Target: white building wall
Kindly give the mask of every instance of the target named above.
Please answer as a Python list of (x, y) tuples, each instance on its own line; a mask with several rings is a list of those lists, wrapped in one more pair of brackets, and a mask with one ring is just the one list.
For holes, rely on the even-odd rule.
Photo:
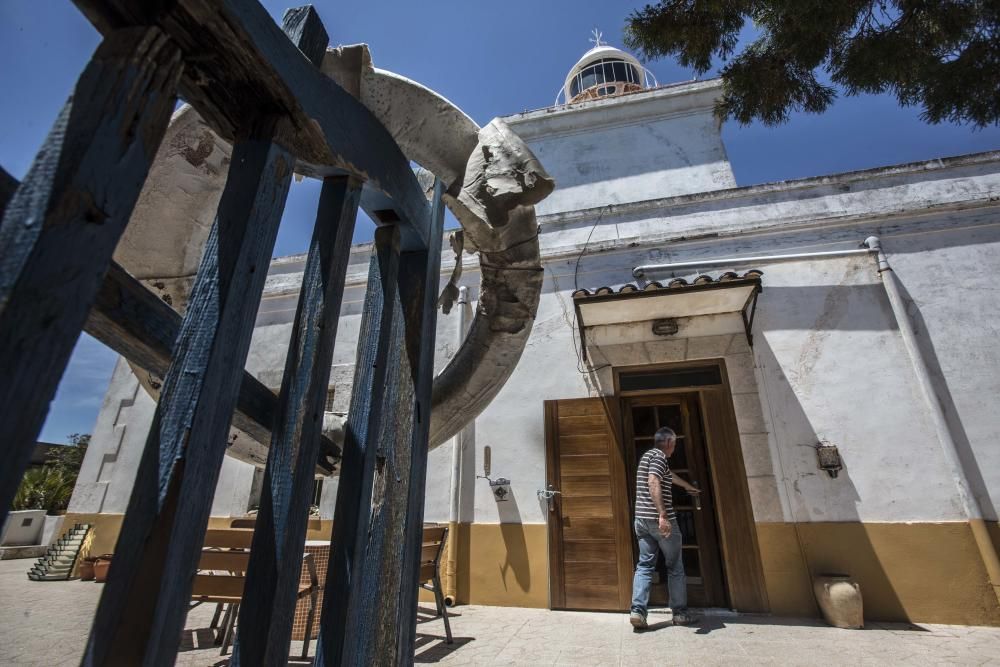
[(597, 207), (735, 187), (736, 183), (721, 139), (719, 123), (713, 113), (713, 106), (721, 91), (721, 81), (714, 80), (682, 84), (616, 98), (596, 100), (509, 116), (504, 119), (529, 145), (556, 183), (556, 190), (536, 207), (541, 216)]

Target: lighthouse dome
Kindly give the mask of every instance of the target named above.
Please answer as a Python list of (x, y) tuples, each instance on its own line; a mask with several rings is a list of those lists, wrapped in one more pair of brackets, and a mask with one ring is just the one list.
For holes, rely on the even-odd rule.
[(636, 57), (626, 52), (601, 42), (597, 32), (596, 46), (585, 53), (570, 70), (564, 82), (563, 94), (568, 103), (639, 91), (646, 88), (645, 70)]

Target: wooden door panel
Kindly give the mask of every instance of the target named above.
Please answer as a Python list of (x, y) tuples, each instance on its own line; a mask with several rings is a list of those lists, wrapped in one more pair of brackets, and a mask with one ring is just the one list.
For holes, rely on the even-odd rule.
[(555, 608), (606, 610), (621, 610), (627, 606), (630, 595), (622, 573), (632, 566), (628, 534), (623, 536), (623, 525), (627, 528), (628, 516), (621, 516), (617, 496), (624, 493), (620, 448), (611, 430), (604, 406), (600, 399), (575, 399), (566, 401), (547, 401), (545, 405), (548, 475), (548, 483), (560, 493), (553, 499), (549, 514), (550, 574), (551, 606)]
[(607, 475), (600, 475), (568, 476), (563, 475), (561, 492), (565, 495), (578, 497), (587, 496), (607, 495), (610, 485), (610, 477)]
[(610, 495), (602, 496), (571, 496), (565, 495), (562, 504), (562, 516), (575, 518), (593, 518), (602, 517), (610, 519), (613, 515), (612, 510), (612, 503)]
[(577, 584), (596, 586), (605, 585), (613, 585), (617, 587), (618, 581), (617, 563), (613, 561), (595, 562), (571, 562), (566, 560), (564, 572), (566, 579)]
[(604, 417), (604, 411), (599, 401), (591, 399), (570, 399), (557, 401), (558, 405), (558, 414), (559, 418), (564, 418), (584, 416), (595, 416)]
[(565, 601), (562, 607), (570, 609), (620, 611), (620, 605), (617, 601), (619, 589), (618, 585), (604, 584), (597, 585), (589, 584), (567, 583), (565, 587)]
[(609, 562), (613, 563), (617, 557), (616, 544), (611, 540), (564, 540), (563, 546), (565, 562)]
[(608, 424), (606, 417), (603, 415), (586, 415), (567, 417), (561, 417), (559, 425), (561, 436), (571, 435), (594, 434), (603, 434), (607, 432)]
[(614, 529), (607, 518), (583, 518), (562, 516), (561, 540), (607, 540), (609, 536), (615, 534)]
[[(559, 457), (560, 461), (561, 477), (584, 475), (584, 476), (605, 475), (610, 477), (610, 465), (607, 454), (600, 455), (566, 456)], [(610, 478), (609, 480), (609, 490), (610, 488)], [(607, 449), (607, 442), (605, 446)]]
[(561, 455), (565, 456), (570, 455), (599, 455), (606, 456), (608, 439), (606, 435), (602, 434), (585, 434), (581, 435), (564, 436), (560, 438)]

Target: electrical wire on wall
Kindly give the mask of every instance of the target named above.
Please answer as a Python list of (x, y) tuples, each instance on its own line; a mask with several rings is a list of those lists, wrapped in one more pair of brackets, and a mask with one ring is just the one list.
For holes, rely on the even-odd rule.
[[(577, 359), (577, 370), (582, 375), (589, 375), (609, 367), (613, 365), (610, 363), (606, 363), (602, 365), (588, 369), (585, 364), (583, 358), (583, 344), (578, 335), (578, 324), (576, 310), (574, 307), (573, 311), (572, 332), (574, 349)], [(595, 230), (602, 220), (606, 211), (610, 210), (613, 206), (609, 204), (601, 210), (591, 228), (583, 247), (576, 258), (574, 268), (574, 292), (579, 290), (578, 277), (579, 269), (582, 258), (586, 252)]]

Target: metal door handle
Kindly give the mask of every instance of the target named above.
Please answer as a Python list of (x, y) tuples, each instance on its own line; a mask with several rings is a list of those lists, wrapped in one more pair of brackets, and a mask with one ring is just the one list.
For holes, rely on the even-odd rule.
[(547, 503), (550, 512), (554, 511), (554, 506), (552, 501), (556, 495), (562, 494), (561, 492), (555, 489), (552, 484), (549, 484), (545, 490), (538, 490), (537, 495), (540, 499), (544, 499)]

